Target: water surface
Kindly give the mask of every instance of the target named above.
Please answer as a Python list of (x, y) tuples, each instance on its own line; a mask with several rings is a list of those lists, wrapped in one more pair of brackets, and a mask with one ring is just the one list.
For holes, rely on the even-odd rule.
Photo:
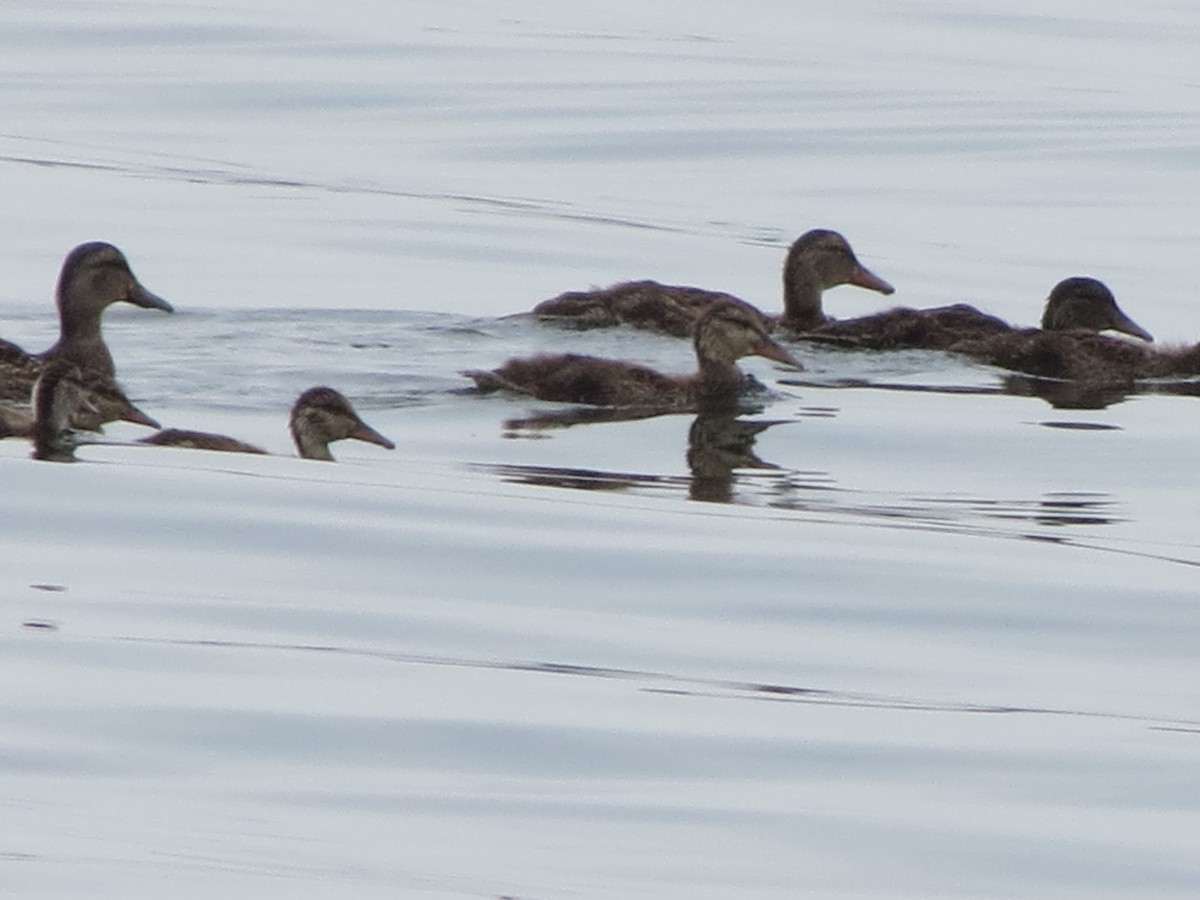
[[(771, 391), (739, 416), (664, 415), (620, 421), (505, 395), (477, 396), (458, 372), (549, 347), (628, 357), (680, 372), (694, 365), (687, 343), (626, 330), (582, 334), (507, 316), (559, 292), (638, 276), (714, 286), (777, 310), (784, 248), (809, 226), (838, 227), (907, 305), (970, 301), (1017, 323), (1035, 323), (1048, 288), (1068, 274), (1099, 276), (1160, 341), (1195, 340), (1196, 14), (1175, 4), (1012, 4), (972, 14), (935, 0), (848, 3), (799, 15), (793, 5), (608, 4), (603, 10), (525, 3), (198, 6), (11, 3), (0, 16), (0, 175), (6, 276), (0, 288), (0, 335), (37, 350), (53, 343), (52, 288), (61, 259), (74, 243), (101, 237), (122, 246), (143, 283), (178, 306), (176, 316), (113, 308), (105, 329), (129, 394), (166, 425), (228, 432), (274, 451), (264, 459), (135, 446), (145, 429), (115, 425), (72, 466), (33, 462), (23, 441), (0, 441), (2, 654), (0, 886), (17, 896), (686, 898), (1195, 896), (1200, 880), (1196, 849), (1198, 508), (1192, 488), (1195, 385), (1145, 385), (1133, 395), (1080, 396), (939, 353), (868, 354), (800, 345), (803, 373), (746, 362)], [(339, 387), (398, 449), (340, 443), (337, 466), (292, 459), (285, 422), (293, 397), (318, 382)], [(846, 317), (880, 307), (878, 295), (839, 287), (825, 296), (829, 311)]]

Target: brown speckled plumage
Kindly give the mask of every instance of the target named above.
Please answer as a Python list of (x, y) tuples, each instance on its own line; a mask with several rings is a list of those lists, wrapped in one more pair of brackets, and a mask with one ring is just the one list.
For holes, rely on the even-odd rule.
[(132, 404), (114, 380), (106, 376), (84, 371), (72, 361), (60, 358), (47, 362), (33, 388), (30, 435), (34, 444), (33, 458), (54, 461), (73, 461), (78, 442), (74, 427), (79, 419), (96, 417), (108, 421), (122, 420), (157, 428), (160, 424)]
[[(607, 288), (565, 293), (536, 305), (532, 313), (540, 318), (568, 323), (580, 328), (606, 327), (624, 324), (681, 337), (690, 336), (700, 315), (714, 302), (739, 299), (726, 293), (685, 286), (665, 285), (655, 281), (645, 280), (621, 283)], [(823, 290), (842, 284), (852, 284), (889, 295), (894, 289), (860, 264), (846, 239), (836, 232), (825, 229), (813, 229), (798, 238), (789, 249), (783, 271), (784, 314), (779, 317), (759, 313), (769, 331), (777, 327), (791, 331), (805, 331), (825, 321), (821, 298)]]
[[(930, 309), (896, 308), (856, 319), (829, 322), (799, 337), (804, 340), (865, 349), (923, 349), (940, 350), (957, 349), (959, 345), (974, 347), (989, 339), (995, 339), (995, 346), (1002, 346), (1007, 335), (1017, 344), (1019, 335), (1027, 332), (965, 303)], [(1101, 282), (1093, 278), (1078, 276), (1059, 281), (1047, 298), (1042, 320), (1043, 330), (1061, 331), (1082, 329), (1092, 331), (1117, 330), (1151, 342), (1152, 337), (1120, 310), (1110, 290)]]
[(699, 367), (692, 375), (667, 375), (637, 363), (575, 354), (547, 354), (509, 361), (494, 371), (464, 371), (484, 391), (507, 389), (546, 400), (607, 406), (649, 407), (678, 409), (691, 408), (704, 402), (735, 397), (748, 383), (735, 364), (742, 356), (759, 355), (801, 368), (800, 364), (769, 337), (758, 312), (737, 300), (728, 299), (711, 305), (696, 323), (693, 341)]
[(971, 335), (949, 346), (951, 350), (965, 354), (983, 362), (1037, 377), (1074, 381), (1119, 384), (1141, 379), (1191, 375), (1200, 373), (1200, 349), (1193, 347), (1158, 350), (1148, 344), (1099, 334), (1100, 330), (1116, 330), (1149, 342), (1154, 338), (1120, 310), (1110, 290), (1095, 278), (1072, 277), (1057, 284), (1048, 298), (1041, 329), (1013, 329), (988, 336)]
[(124, 255), (113, 245), (101, 242), (91, 242), (76, 247), (67, 255), (61, 270), (56, 290), (56, 302), (60, 324), (60, 337), (54, 345), (41, 354), (30, 354), (8, 341), (0, 341), (0, 400), (24, 402), (29, 400), (35, 382), (46, 365), (57, 360), (65, 360), (77, 366), (83, 374), (110, 378), (114, 376), (113, 360), (101, 334), (101, 319), (104, 310), (114, 302), (127, 302), (140, 307), (173, 311), (168, 303), (144, 288), (134, 276)]

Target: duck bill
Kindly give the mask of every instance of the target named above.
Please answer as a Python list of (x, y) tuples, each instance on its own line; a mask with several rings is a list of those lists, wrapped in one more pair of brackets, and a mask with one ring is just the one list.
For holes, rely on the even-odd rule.
[(161, 428), (160, 423), (134, 406), (131, 405), (121, 412), (120, 416), (121, 420), (157, 429)]
[(1111, 327), (1115, 330), (1151, 343), (1155, 342), (1152, 335), (1129, 318), (1119, 310)]
[(396, 449), (394, 443), (390, 440), (364, 423), (360, 421), (353, 431), (348, 435), (350, 438), (375, 444), (390, 450)]
[(885, 295), (889, 295), (895, 292), (894, 287), (861, 265), (857, 265), (847, 283), (878, 292)]
[(150, 309), (157, 309), (169, 313), (174, 313), (173, 306), (162, 298), (146, 289), (136, 282), (134, 288), (129, 297), (125, 298), (128, 302), (140, 307)]
[(780, 345), (771, 339), (763, 338), (753, 349), (753, 354), (802, 370), (805, 368), (796, 358)]

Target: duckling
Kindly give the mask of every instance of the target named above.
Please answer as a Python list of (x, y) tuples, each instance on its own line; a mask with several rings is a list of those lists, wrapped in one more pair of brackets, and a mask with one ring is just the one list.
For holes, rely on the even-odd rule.
[(1036, 377), (1111, 385), (1131, 385), (1136, 380), (1194, 376), (1200, 374), (1200, 345), (1158, 350), (1142, 344), (1085, 331), (1041, 331), (1029, 329), (980, 340), (964, 342), (951, 348), (979, 361)]
[(60, 323), (60, 336), (56, 343), (41, 354), (30, 354), (8, 341), (0, 341), (0, 399), (28, 401), (35, 381), (46, 364), (58, 359), (70, 360), (84, 372), (111, 378), (114, 374), (113, 359), (101, 335), (101, 319), (104, 309), (116, 302), (127, 302), (140, 307), (172, 312), (171, 305), (142, 286), (133, 274), (124, 255), (113, 245), (102, 242), (90, 242), (75, 247), (67, 256), (63, 264), (56, 289), (56, 301)]
[(463, 371), (484, 391), (507, 389), (545, 400), (608, 406), (652, 407), (667, 409), (690, 409), (702, 404), (732, 399), (754, 381), (745, 377), (735, 365), (737, 358), (756, 354), (800, 369), (804, 367), (789, 353), (769, 337), (759, 312), (739, 301), (728, 299), (711, 304), (696, 322), (693, 341), (699, 369), (692, 375), (665, 375), (638, 363), (573, 354), (546, 354), (524, 359), (512, 359), (494, 371)]
[(1094, 278), (1083, 276), (1076, 276), (1059, 281), (1048, 296), (1041, 323), (1042, 330), (1061, 331), (1080, 329), (1095, 332), (1114, 330), (1140, 339), (1148, 343), (1154, 343), (1153, 336), (1132, 320), (1120, 309), (1112, 292), (1104, 283)]
[[(565, 293), (534, 306), (533, 314), (539, 318), (566, 322), (581, 328), (607, 327), (623, 323), (680, 337), (692, 335), (697, 318), (714, 302), (738, 299), (729, 294), (692, 287), (664, 285), (654, 280), (621, 283), (604, 289)], [(826, 229), (813, 229), (798, 237), (789, 249), (783, 269), (784, 311), (783, 316), (770, 316), (760, 313), (768, 330), (780, 329), (791, 332), (806, 332), (826, 321), (822, 306), (822, 291), (838, 285), (850, 284), (890, 295), (895, 291), (891, 285), (871, 272), (858, 261), (847, 240), (839, 233)]]
[(394, 443), (363, 422), (346, 397), (330, 387), (312, 387), (300, 395), (292, 409), (289, 421), (289, 428), (300, 457), (307, 459), (333, 461), (328, 444), (343, 439), (352, 439), (372, 443), (390, 450), (395, 448)]
[[(799, 337), (806, 340), (865, 349), (915, 349), (948, 350), (963, 342), (975, 342), (998, 336), (1012, 335), (1021, 331), (1008, 323), (966, 304), (955, 305), (921, 310), (901, 307), (850, 320), (829, 322)], [(1052, 290), (1047, 298), (1042, 320), (1042, 329), (1059, 331), (1081, 329), (1097, 332), (1111, 328), (1149, 342), (1154, 338), (1120, 310), (1112, 293), (1102, 282), (1090, 277), (1077, 276), (1062, 280)]]
[(34, 442), (33, 458), (41, 460), (67, 462), (76, 460), (74, 452), (79, 442), (72, 425), (80, 411), (107, 417), (105, 421), (122, 420), (155, 428), (160, 427), (158, 422), (134, 406), (114, 381), (104, 376), (85, 372), (75, 363), (67, 359), (56, 359), (46, 364), (34, 386), (30, 435)]
[(947, 348), (986, 363), (1037, 377), (1102, 383), (1127, 383), (1136, 379), (1189, 375), (1200, 373), (1200, 347), (1156, 351), (1145, 344), (1098, 334), (1100, 329), (1113, 329), (1151, 343), (1153, 337), (1121, 311), (1111, 291), (1101, 281), (1086, 277), (1072, 277), (1060, 282), (1051, 292), (1043, 317), (1043, 329), (1015, 329), (984, 337), (970, 337), (952, 344)]
[[(355, 439), (376, 444), (390, 450), (395, 448), (394, 443), (363, 422), (347, 398), (332, 388), (318, 386), (303, 392), (292, 407), (289, 423), (289, 428), (299, 455), (306, 459), (334, 461), (328, 444), (343, 439)], [(262, 454), (266, 451), (256, 446), (223, 435), (177, 429), (169, 429), (143, 439), (141, 443), (197, 449)]]

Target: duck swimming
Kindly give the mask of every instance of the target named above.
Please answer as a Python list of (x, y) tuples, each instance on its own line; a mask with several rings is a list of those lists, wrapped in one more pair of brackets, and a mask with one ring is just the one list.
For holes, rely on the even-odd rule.
[[(533, 313), (538, 318), (563, 322), (582, 328), (607, 327), (624, 324), (681, 337), (691, 336), (698, 318), (713, 302), (738, 299), (728, 294), (694, 287), (665, 285), (655, 281), (623, 282), (604, 289), (565, 293), (534, 306)], [(783, 269), (784, 309), (782, 316), (761, 315), (768, 328), (794, 332), (808, 331), (827, 321), (822, 306), (822, 291), (847, 283), (889, 295), (895, 288), (862, 266), (844, 236), (829, 229), (813, 229), (798, 237), (789, 249)]]
[[(1043, 318), (1043, 329), (1012, 329), (1004, 333), (961, 340), (947, 348), (986, 363), (1041, 378), (1109, 384), (1125, 384), (1141, 378), (1162, 378), (1200, 374), (1200, 345), (1159, 350), (1149, 346), (1152, 336), (1126, 316), (1118, 307), (1111, 291), (1102, 283), (1093, 278), (1075, 277), (1060, 282), (1051, 293)], [(1111, 337), (1097, 332), (1110, 329), (1141, 339), (1144, 343)]]
[(74, 363), (81, 371), (111, 378), (114, 374), (113, 359), (101, 335), (101, 318), (104, 310), (114, 302), (127, 302), (140, 307), (172, 312), (171, 305), (142, 286), (133, 274), (124, 255), (113, 245), (102, 242), (90, 242), (75, 247), (67, 256), (63, 264), (56, 289), (56, 300), (60, 324), (60, 337), (54, 345), (41, 354), (30, 354), (10, 342), (0, 340), (0, 399), (27, 401), (44, 366), (60, 358)]
[(34, 386), (32, 402), (32, 415), (28, 434), (33, 438), (35, 459), (64, 462), (76, 460), (74, 452), (79, 443), (77, 434), (72, 425), (80, 413), (104, 416), (106, 421), (122, 420), (158, 429), (159, 423), (134, 406), (112, 378), (85, 372), (75, 363), (66, 359), (57, 359), (46, 364)]
[(1108, 385), (1131, 386), (1137, 379), (1159, 379), (1200, 375), (1200, 345), (1158, 350), (1146, 345), (1087, 331), (1042, 331), (1027, 329), (983, 339), (964, 341), (950, 349), (985, 363), (1040, 378)]
[(1091, 277), (1077, 276), (1059, 281), (1048, 296), (1041, 323), (1042, 329), (1048, 331), (1062, 331), (1078, 329), (1094, 332), (1113, 330), (1124, 333), (1150, 343), (1154, 341), (1152, 335), (1132, 320), (1120, 309), (1112, 292), (1103, 282)]
[[(339, 392), (329, 387), (317, 386), (303, 392), (292, 407), (289, 422), (289, 429), (300, 457), (307, 459), (334, 461), (328, 444), (343, 439), (354, 439), (379, 445), (392, 451), (394, 443), (363, 422), (347, 398)], [(265, 454), (263, 449), (228, 436), (177, 429), (169, 429), (143, 439), (141, 443), (197, 449)]]
[(493, 371), (463, 371), (484, 391), (506, 389), (546, 400), (602, 406), (647, 407), (670, 409), (690, 409), (704, 404), (731, 400), (754, 381), (743, 375), (736, 365), (736, 359), (754, 354), (798, 368), (804, 368), (792, 355), (769, 337), (760, 313), (740, 301), (728, 299), (712, 303), (696, 322), (693, 340), (699, 371), (689, 375), (667, 375), (637, 363), (575, 354), (547, 354), (521, 359), (512, 359)]
[[(799, 337), (805, 340), (874, 350), (907, 349), (958, 350), (958, 345), (1037, 330), (1022, 330), (966, 304), (955, 305), (921, 310), (901, 307), (850, 320), (830, 322)], [(1149, 342), (1154, 338), (1122, 312), (1108, 287), (1095, 278), (1077, 276), (1061, 280), (1048, 294), (1042, 319), (1042, 329), (1048, 331), (1088, 330), (1093, 332), (1116, 330)]]

